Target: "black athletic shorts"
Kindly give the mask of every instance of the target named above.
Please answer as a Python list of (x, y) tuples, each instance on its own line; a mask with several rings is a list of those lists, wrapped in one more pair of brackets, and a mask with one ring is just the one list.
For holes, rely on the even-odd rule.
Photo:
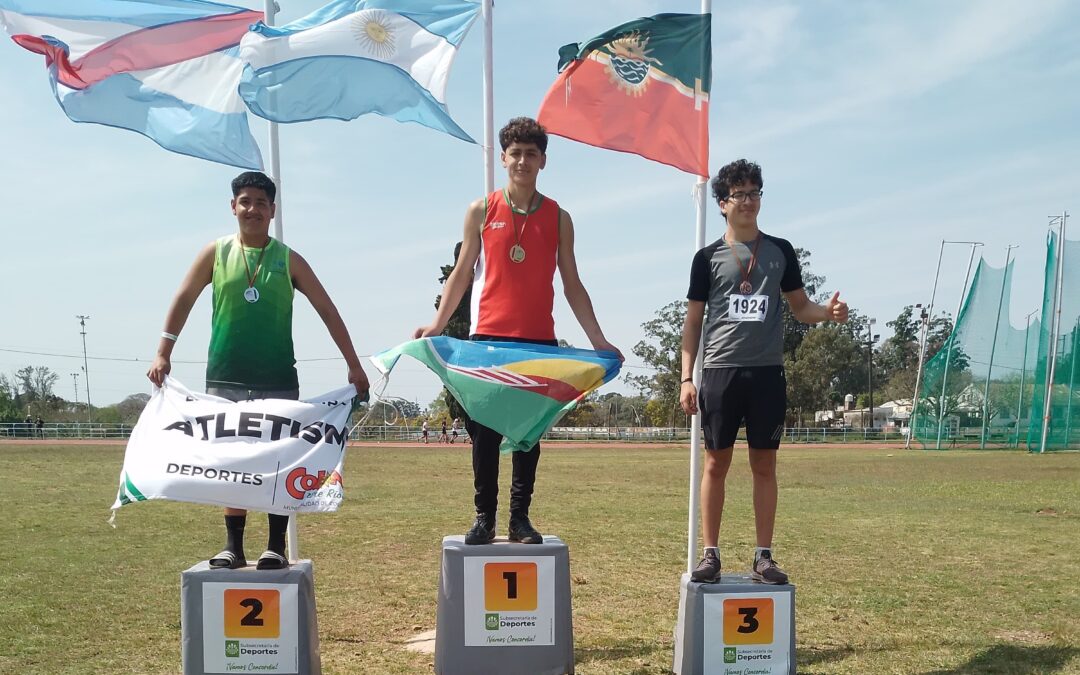
[(748, 445), (756, 449), (778, 449), (783, 433), (786, 407), (786, 379), (783, 366), (704, 368), (699, 396), (699, 405), (707, 450), (726, 449), (734, 444), (739, 429), (745, 422)]

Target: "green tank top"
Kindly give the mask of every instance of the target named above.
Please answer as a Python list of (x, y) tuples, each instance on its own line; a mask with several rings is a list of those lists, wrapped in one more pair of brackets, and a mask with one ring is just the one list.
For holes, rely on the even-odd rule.
[[(213, 313), (206, 379), (207, 387), (238, 387), (259, 390), (297, 389), (298, 385), (292, 336), (292, 311), (294, 292), (289, 265), (290, 249), (272, 237), (266, 246), (259, 264), (260, 249), (243, 248), (237, 235), (229, 235), (216, 240), (213, 276)], [(258, 302), (251, 303), (244, 297), (248, 286), (248, 270), (256, 274), (254, 286), (258, 293)]]

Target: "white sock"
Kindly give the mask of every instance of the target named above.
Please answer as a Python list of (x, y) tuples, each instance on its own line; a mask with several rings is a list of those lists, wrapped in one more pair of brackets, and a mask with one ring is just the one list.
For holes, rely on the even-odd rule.
[(703, 557), (706, 557), (708, 552), (711, 550), (716, 556), (717, 559), (720, 559), (720, 556), (718, 547), (704, 547), (703, 552)]
[(755, 563), (761, 556), (762, 552), (768, 552), (771, 559), (771, 547), (756, 547), (754, 557)]

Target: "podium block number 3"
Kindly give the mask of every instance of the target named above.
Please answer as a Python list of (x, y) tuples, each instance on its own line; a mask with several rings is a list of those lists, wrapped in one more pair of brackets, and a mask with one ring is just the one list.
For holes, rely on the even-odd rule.
[(227, 638), (276, 638), (280, 636), (280, 592), (274, 589), (225, 589), (224, 594), (224, 633)]
[(724, 600), (723, 619), (724, 644), (729, 645), (742, 645), (771, 644), (774, 639), (774, 606), (772, 598), (761, 598), (747, 597), (745, 598), (729, 598)]
[(506, 563), (485, 563), (484, 568), (484, 603), (486, 611), (519, 611), (523, 612), (536, 611), (538, 604), (537, 564), (533, 562), (508, 562)]

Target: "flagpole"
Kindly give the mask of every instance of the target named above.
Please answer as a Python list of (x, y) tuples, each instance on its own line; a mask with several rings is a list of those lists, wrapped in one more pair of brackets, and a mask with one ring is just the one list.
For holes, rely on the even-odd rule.
[[(699, 516), (701, 433), (702, 424), (700, 412), (692, 417), (690, 445), (690, 467), (687, 551), (687, 572), (692, 571), (697, 551), (697, 527)], [(706, 195), (709, 176), (699, 176), (695, 184), (696, 216), (695, 254), (705, 246), (706, 224)], [(703, 363), (703, 341), (699, 337), (699, 346), (693, 371), (693, 378), (696, 390), (700, 391)], [(699, 118), (699, 141), (708, 147), (708, 120), (706, 115), (703, 120)], [(711, 0), (701, 0), (701, 11), (702, 15), (711, 14)], [(705, 44), (704, 49), (711, 50), (711, 45)], [(705, 73), (702, 68), (705, 77), (711, 77), (711, 73)]]
[[(277, 188), (276, 207), (274, 222), (274, 238), (283, 243), (283, 219), (281, 174), (278, 127), (277, 122), (269, 121), (270, 174)], [(295, 514), (289, 516), (289, 521), (287, 529), (287, 550), (290, 563), (295, 563), (299, 561), (298, 527)], [(276, 14), (279, 8), (275, 0), (264, 0), (264, 23), (268, 26), (274, 26)]]
[(484, 47), (482, 70), (483, 78), (484, 142), (483, 150), (484, 156), (484, 167), (485, 195), (494, 193), (494, 130), (493, 101), (493, 47), (492, 8), (493, 0), (482, 0), (483, 41)]
[[(283, 242), (283, 211), (281, 206), (282, 198), (281, 171), (280, 160), (278, 123), (269, 120), (269, 136), (270, 174), (275, 183), (277, 189), (276, 208), (274, 220), (274, 238)], [(264, 23), (268, 26), (274, 26), (276, 13), (279, 8), (275, 0), (264, 0)], [(290, 517), (289, 537), (290, 555), (293, 550), (292, 546), (296, 535), (293, 517)]]

